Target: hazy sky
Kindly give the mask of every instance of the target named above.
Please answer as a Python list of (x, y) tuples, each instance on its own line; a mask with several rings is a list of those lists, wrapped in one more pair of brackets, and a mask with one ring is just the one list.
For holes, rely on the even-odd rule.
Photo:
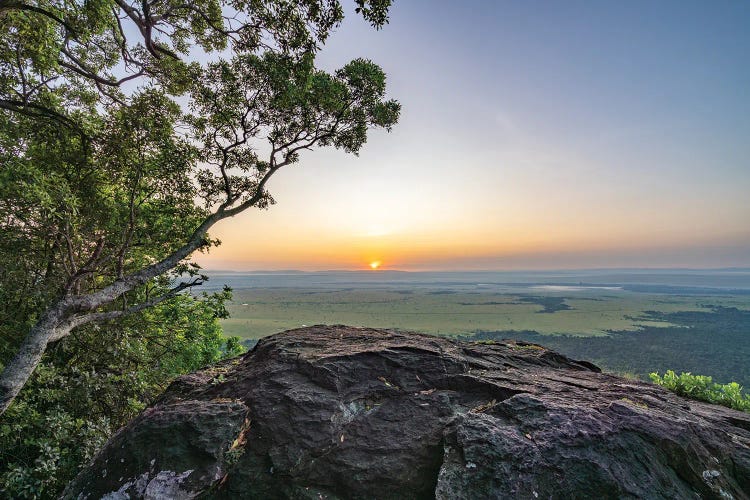
[(633, 2), (439, 1), (397, 0), (388, 26), (377, 32), (350, 14), (319, 56), (319, 65), (332, 71), (354, 57), (368, 57), (386, 69), (391, 96), (402, 101), (402, 119), (391, 133), (374, 133), (358, 158), (334, 151), (315, 152), (274, 178), (269, 189), (279, 203), (267, 211), (253, 211), (224, 222), (212, 231), (224, 244), (198, 260), (209, 269), (357, 269), (379, 260), (386, 269), (495, 269), (617, 267), (705, 267), (750, 266), (750, 2)]

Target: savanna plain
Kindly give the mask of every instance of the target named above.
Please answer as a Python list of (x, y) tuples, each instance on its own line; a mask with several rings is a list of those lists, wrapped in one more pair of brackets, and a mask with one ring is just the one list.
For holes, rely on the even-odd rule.
[(472, 272), (414, 273), (381, 271), (343, 272), (215, 273), (210, 282), (213, 287), (227, 285), (233, 288), (233, 300), (229, 305), (230, 317), (222, 321), (225, 335), (243, 337), (245, 345), (252, 346), (257, 339), (287, 329), (318, 324), (342, 324), (424, 332), (429, 334), (469, 340), (488, 341), (510, 338), (531, 341), (559, 351), (574, 358), (590, 360), (608, 371), (646, 379), (649, 372), (672, 370), (711, 375), (718, 382), (736, 381), (750, 387), (750, 342), (750, 272), (745, 270), (701, 271), (627, 271), (605, 270), (572, 272)]

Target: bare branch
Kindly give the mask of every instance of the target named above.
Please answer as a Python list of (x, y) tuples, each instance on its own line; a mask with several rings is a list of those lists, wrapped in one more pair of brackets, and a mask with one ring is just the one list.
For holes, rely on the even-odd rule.
[(95, 248), (88, 260), (71, 276), (65, 289), (67, 293), (74, 288), (80, 279), (89, 274), (94, 272), (104, 247), (105, 239), (104, 237), (100, 237), (97, 241)]
[(60, 65), (84, 77), (92, 80), (96, 83), (112, 87), (117, 87), (126, 82), (142, 76), (146, 74), (143, 69), (137, 72), (117, 80), (111, 80), (98, 75), (92, 70), (87, 67), (84, 63), (77, 58), (65, 47), (61, 48), (61, 53), (65, 54), (75, 65), (69, 63), (63, 60), (58, 61)]

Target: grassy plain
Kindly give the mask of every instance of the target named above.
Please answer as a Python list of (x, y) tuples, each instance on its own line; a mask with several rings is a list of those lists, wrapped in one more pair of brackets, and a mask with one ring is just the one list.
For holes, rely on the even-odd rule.
[[(323, 288), (248, 288), (234, 291), (234, 300), (229, 306), (231, 317), (222, 321), (225, 334), (255, 339), (287, 329), (316, 324), (342, 324), (410, 330), (445, 336), (466, 335), (481, 331), (531, 330), (544, 335), (605, 336), (608, 331), (636, 331), (644, 327), (666, 327), (675, 325), (644, 314), (647, 310), (662, 313), (706, 310), (706, 306), (735, 307), (750, 311), (750, 296), (714, 295), (673, 295), (640, 293), (617, 290), (548, 291), (524, 289), (523, 293), (445, 289), (414, 289), (392, 288), (375, 289), (343, 288), (339, 289)], [(544, 305), (550, 299), (562, 299), (563, 307), (546, 313), (550, 308)]]

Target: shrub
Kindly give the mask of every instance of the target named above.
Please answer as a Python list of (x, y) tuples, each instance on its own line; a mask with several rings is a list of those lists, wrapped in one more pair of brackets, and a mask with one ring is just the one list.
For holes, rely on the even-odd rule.
[(742, 411), (750, 412), (750, 394), (744, 394), (741, 386), (734, 381), (727, 384), (720, 384), (713, 382), (711, 376), (693, 375), (689, 372), (685, 372), (678, 375), (672, 370), (668, 370), (662, 377), (656, 372), (650, 374), (651, 381), (679, 395), (692, 399), (718, 404)]

